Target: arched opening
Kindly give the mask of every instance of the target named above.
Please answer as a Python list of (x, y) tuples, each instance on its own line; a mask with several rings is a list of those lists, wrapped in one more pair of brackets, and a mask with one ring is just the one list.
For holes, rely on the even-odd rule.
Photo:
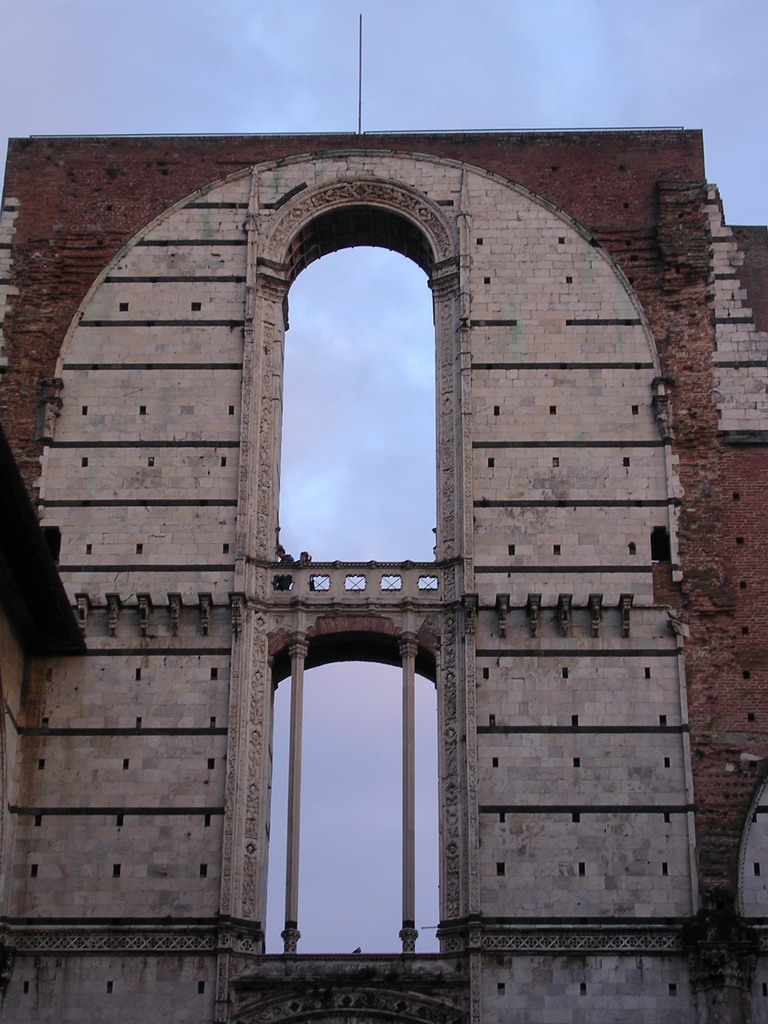
[[(301, 953), (332, 952), (348, 953), (360, 947), (366, 952), (392, 952), (399, 949), (401, 894), (401, 671), (391, 665), (357, 661), (333, 662), (310, 668), (305, 675), (299, 915)], [(437, 951), (438, 869), (436, 692), (432, 680), (416, 676), (416, 922), (419, 932), (418, 951)], [(290, 679), (277, 686), (274, 706), (273, 773), (267, 925), (267, 952), (281, 952), (284, 904)], [(330, 643), (314, 656), (321, 663), (332, 652)], [(363, 650), (353, 642), (348, 648), (353, 658)], [(419, 665), (434, 674), (422, 653)]]
[[(299, 274), (290, 291), (290, 325), (285, 344), (280, 499), (280, 541), (292, 556), (306, 549), (316, 561), (431, 561), (434, 556), (436, 517), (435, 476), (435, 361), (432, 301), (424, 271), (430, 255), (426, 241), (414, 225), (394, 213), (374, 208), (350, 207), (318, 217), (293, 240), (290, 256), (291, 275)], [(384, 244), (397, 251), (366, 247)]]

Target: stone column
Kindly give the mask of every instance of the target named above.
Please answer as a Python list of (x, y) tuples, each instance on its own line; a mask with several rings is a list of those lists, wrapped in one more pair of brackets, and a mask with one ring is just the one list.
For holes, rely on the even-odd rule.
[(415, 663), (417, 644), (414, 635), (406, 632), (400, 636), (399, 647), (402, 663), (403, 686), (402, 697), (402, 928), (399, 935), (404, 953), (414, 952), (418, 933), (415, 928)]
[(308, 644), (303, 634), (297, 633), (291, 638), (289, 649), (291, 661), (291, 692), (287, 838), (285, 905), (285, 928), (281, 934), (284, 944), (284, 953), (295, 953), (300, 935), (298, 928), (298, 899), (299, 877), (301, 777), (304, 664), (308, 649)]

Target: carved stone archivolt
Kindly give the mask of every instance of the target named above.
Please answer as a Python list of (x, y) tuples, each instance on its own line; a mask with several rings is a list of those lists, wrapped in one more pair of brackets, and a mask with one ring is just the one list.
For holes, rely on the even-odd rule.
[(424, 1022), (428, 1024), (462, 1024), (465, 1018), (461, 1010), (445, 1002), (408, 992), (327, 985), (309, 992), (303, 991), (243, 1009), (232, 1018), (233, 1024), (275, 1024), (309, 1018), (321, 1019), (325, 1022), (346, 1022), (353, 1021), (357, 1024), (395, 1020)]
[(286, 263), (289, 243), (301, 227), (318, 215), (340, 207), (352, 205), (366, 205), (384, 207), (406, 217), (425, 233), (430, 243), (436, 264), (449, 259), (454, 255), (454, 245), (450, 230), (439, 210), (424, 194), (407, 185), (363, 176), (354, 176), (347, 178), (341, 177), (331, 182), (304, 191), (288, 202), (264, 226), (259, 247), (260, 260), (267, 265), (280, 266)]

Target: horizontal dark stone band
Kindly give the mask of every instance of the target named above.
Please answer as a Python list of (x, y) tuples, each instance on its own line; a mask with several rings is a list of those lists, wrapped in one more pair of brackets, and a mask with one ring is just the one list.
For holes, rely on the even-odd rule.
[(737, 272), (729, 272), (727, 273), (717, 273), (713, 275), (714, 280), (739, 280)]
[(152, 320), (95, 320), (91, 321), (81, 320), (77, 327), (92, 328), (117, 327), (126, 328), (149, 328), (147, 329), (174, 327), (194, 327), (207, 329), (214, 327), (221, 327), (234, 328), (243, 326), (243, 320), (170, 320), (166, 321)]
[(678, 652), (675, 648), (644, 649), (622, 648), (612, 649), (571, 649), (567, 648), (551, 649), (540, 647), (518, 649), (477, 649), (476, 657), (498, 658), (519, 657), (533, 657), (538, 658), (547, 657), (570, 658), (586, 657), (595, 659), (604, 658), (626, 658), (641, 657), (645, 658), (664, 657), (676, 657)]
[(59, 565), (59, 572), (76, 573), (74, 572), (101, 574), (99, 573), (128, 572), (142, 573), (149, 572), (174, 572), (178, 573), (215, 572), (231, 572), (235, 569), (233, 563), (192, 564), (187, 565), (175, 564), (164, 565), (138, 564), (129, 564), (92, 565)]
[(566, 319), (565, 326), (642, 326), (641, 319), (609, 319), (583, 318), (581, 319)]
[(245, 275), (212, 275), (167, 275), (145, 276), (128, 276), (110, 275), (105, 278), (105, 283), (115, 284), (128, 283), (159, 283), (163, 282), (184, 283), (245, 283), (246, 279)]
[[(219, 647), (178, 647), (164, 646), (127, 648), (123, 647), (105, 648), (88, 648), (77, 656), (80, 657), (139, 657), (143, 658), (160, 657), (164, 658), (174, 656), (185, 657), (190, 656), (213, 657), (229, 657), (231, 653), (231, 646)], [(122, 610), (125, 611), (136, 611), (135, 607)]]
[(9, 813), (21, 816), (100, 816), (120, 814), (126, 816), (200, 816), (224, 815), (224, 807), (154, 807), (150, 808), (114, 806), (114, 807), (22, 807), (9, 805)]
[(6, 286), (11, 284), (10, 278), (0, 278), (0, 286)]
[(86, 507), (236, 507), (237, 499), (148, 499), (94, 499), (72, 500), (59, 499), (51, 500), (41, 499), (38, 503), (41, 507), (53, 508)]
[(140, 247), (203, 246), (207, 247), (226, 246), (244, 246), (246, 243), (246, 237), (236, 239), (180, 239), (158, 240), (140, 240), (136, 242), (134, 247)]
[(750, 324), (754, 323), (754, 318), (750, 316), (743, 316), (741, 317), (723, 317), (725, 318), (714, 317), (714, 325), (737, 324)]
[(513, 327), (518, 325), (518, 321), (514, 319), (479, 319), (475, 320), (470, 320), (470, 327)]
[(240, 448), (240, 440), (218, 440), (214, 441), (192, 440), (169, 440), (147, 439), (149, 440), (111, 441), (107, 440), (95, 441), (88, 440), (70, 441), (59, 441), (53, 440), (49, 443), (50, 447), (75, 449), (86, 448), (94, 449), (105, 448)]
[(94, 371), (107, 370), (112, 371), (161, 370), (165, 371), (188, 370), (200, 370), (211, 371), (215, 370), (230, 371), (242, 371), (242, 363), (177, 363), (165, 362), (163, 363), (67, 363), (62, 366), (62, 371)]
[(477, 726), (477, 734), (513, 734), (517, 735), (526, 734), (534, 735), (545, 734), (631, 735), (638, 734), (681, 734), (689, 731), (689, 726), (685, 725), (611, 726), (568, 725), (564, 726)]
[(499, 565), (495, 566), (475, 566), (475, 574), (496, 574), (500, 573), (511, 574), (540, 574), (547, 573), (556, 574), (599, 573), (623, 573), (632, 574), (652, 572), (652, 566), (590, 565), (566, 565), (562, 566), (554, 565)]
[(714, 368), (746, 368), (755, 367), (764, 368), (768, 367), (768, 362), (765, 358), (752, 360), (747, 359), (743, 360), (718, 360), (716, 357), (712, 359)]
[(630, 814), (686, 814), (695, 811), (694, 805), (554, 805), (481, 805), (479, 809), (480, 813), (531, 814), (565, 813), (594, 814), (606, 813), (615, 814), (625, 813)]
[(248, 202), (191, 202), (184, 207), (184, 209), (248, 209)]
[[(208, 928), (216, 928), (220, 920), (216, 917), (148, 916), (142, 917), (99, 917), (93, 916), (49, 917), (37, 916), (31, 917), (20, 917), (2, 916), (1, 922), (15, 928), (20, 926), (33, 927), (36, 933), (40, 928), (59, 926), (66, 926), (74, 928), (82, 927), (92, 934), (97, 926), (107, 926), (111, 931), (116, 928), (136, 926), (159, 927), (158, 937), (162, 936), (164, 930), (176, 925), (193, 926)], [(197, 957), (203, 955), (198, 949), (178, 952), (174, 955), (183, 956), (187, 955)], [(260, 922), (247, 922), (249, 926), (260, 928)]]
[(471, 370), (540, 370), (545, 371), (561, 369), (566, 370), (591, 370), (595, 369), (640, 370), (651, 370), (655, 369), (653, 362), (513, 362), (508, 363), (471, 363)]
[(18, 731), (21, 736), (138, 736), (142, 735), (157, 736), (196, 736), (227, 735), (226, 727), (173, 728), (149, 727), (139, 727), (52, 728), (38, 728), (20, 727)]
[(0, 242), (0, 249), (6, 249), (10, 250), (12, 247), (11, 243), (4, 243)]
[(513, 448), (608, 448), (652, 448), (663, 447), (667, 442), (660, 439), (632, 440), (564, 440), (496, 441), (475, 441), (471, 444), (473, 449), (496, 448), (500, 449)]
[(599, 500), (583, 499), (531, 500), (496, 500), (486, 499), (473, 502), (473, 507), (478, 508), (488, 507), (492, 508), (515, 507), (551, 508), (560, 507), (578, 508), (583, 507), (606, 508), (661, 507), (678, 506), (682, 503), (680, 498), (671, 497), (664, 499), (628, 499), (624, 500), (614, 499)]

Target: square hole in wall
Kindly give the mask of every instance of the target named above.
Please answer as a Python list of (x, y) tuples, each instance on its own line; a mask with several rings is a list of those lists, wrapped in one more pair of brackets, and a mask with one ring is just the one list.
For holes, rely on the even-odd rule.
[(81, 467), (85, 468), (86, 467), (88, 466), (89, 462), (88, 458), (84, 456), (81, 460)]
[(496, 987), (497, 989), (497, 995), (501, 995), (505, 994), (505, 982), (498, 982)]
[(227, 541), (222, 544), (222, 553), (227, 555), (230, 551), (230, 545)]
[(571, 726), (576, 727), (580, 726), (579, 725), (579, 716), (577, 715), (572, 715), (571, 718)]
[(668, 876), (669, 873), (668, 868), (668, 863), (666, 862), (662, 862), (661, 867), (661, 872), (663, 876)]
[(671, 765), (671, 759), (668, 757), (664, 757), (663, 762), (663, 764), (665, 768), (669, 768)]
[(647, 680), (651, 678), (651, 667), (646, 666), (644, 669), (644, 676)]
[(578, 812), (572, 812), (572, 819), (571, 819), (573, 823), (579, 823), (581, 819), (580, 817), (580, 813)]
[(485, 681), (489, 679), (489, 668), (487, 667), (483, 667), (482, 672), (482, 677)]
[(201, 311), (202, 306), (201, 302), (197, 301), (192, 301), (190, 307), (192, 311)]
[(580, 994), (582, 995), (586, 995), (587, 993), (587, 986), (585, 982), (581, 982), (580, 985)]
[(208, 871), (208, 865), (204, 863), (199, 865), (199, 877), (203, 878), (207, 877)]
[(148, 457), (147, 462), (148, 467), (154, 467), (155, 463), (155, 461), (154, 457)]
[(631, 462), (630, 457), (624, 457), (623, 460), (623, 465), (626, 469), (626, 467), (630, 467)]
[(552, 415), (556, 415), (557, 413), (557, 409), (556, 405), (550, 405), (549, 408), (549, 414)]
[(115, 823), (117, 827), (122, 827), (124, 823), (124, 814), (117, 814)]
[(82, 406), (81, 409), (81, 415), (86, 416), (88, 413), (88, 406)]
[(496, 876), (505, 876), (505, 862), (496, 862)]
[(119, 302), (119, 306), (118, 307), (119, 311), (124, 312), (129, 310), (129, 303), (127, 302)]
[(232, 416), (234, 415), (235, 409), (234, 405), (230, 405), (229, 407), (228, 405), (228, 415)]
[(677, 983), (669, 983), (668, 987), (669, 995), (672, 996), (677, 996)]
[(562, 678), (566, 679), (569, 678), (569, 671), (568, 667), (562, 667), (561, 672)]
[(583, 878), (586, 874), (586, 866), (585, 862), (578, 862), (578, 875)]
[(485, 240), (481, 237), (477, 237), (476, 240), (476, 244), (479, 245), (483, 245)]
[(222, 454), (221, 459), (221, 467), (223, 470), (227, 463), (227, 456)]
[(211, 815), (207, 813), (204, 817), (204, 827), (210, 827), (211, 823)]
[(135, 680), (137, 681), (141, 680), (141, 668), (136, 668), (135, 671)]
[(566, 276), (565, 281), (567, 284), (571, 284), (573, 281), (573, 277), (569, 275), (570, 276)]
[(30, 989), (30, 985), (29, 981), (25, 980), (23, 983), (23, 992), (24, 994), (28, 994)]
[(38, 770), (44, 770), (45, 768), (45, 759), (39, 759), (37, 764)]
[(748, 680), (751, 678), (751, 672), (747, 670), (746, 670), (742, 672), (743, 679)]
[(557, 467), (559, 467), (560, 463), (559, 457), (553, 457), (552, 460), (552, 466), (556, 468)]
[(106, 984), (106, 990), (108, 994), (112, 994), (113, 992), (113, 981), (109, 980), (108, 980)]
[(491, 278), (486, 276), (483, 280), (484, 280), (484, 284), (488, 285), (491, 284)]
[(218, 679), (218, 668), (216, 667), (211, 667), (210, 670), (210, 680), (214, 680)]
[(136, 546), (136, 554), (142, 554), (143, 552), (143, 543), (137, 543)]
[(38, 864), (34, 863), (30, 865), (30, 878), (34, 878), (38, 877)]
[(493, 415), (495, 416), (499, 416), (500, 414), (500, 406), (496, 405), (498, 406), (494, 406)]
[(113, 864), (112, 873), (112, 877), (115, 878), (121, 877), (121, 864)]
[(499, 766), (499, 758), (497, 757), (492, 757), (492, 767), (494, 768), (498, 768)]
[(639, 406), (637, 405), (632, 405), (631, 409), (632, 415), (639, 415)]
[(561, 553), (561, 546), (560, 544), (557, 544), (553, 545), (553, 554), (556, 555), (560, 555)]
[(146, 415), (147, 407), (143, 405), (139, 405), (139, 415)]
[(574, 757), (573, 760), (573, 767), (577, 768), (580, 767), (581, 763), (580, 757)]
[(495, 468), (495, 460), (493, 457), (489, 457), (487, 461), (488, 468)]
[(208, 770), (213, 770), (215, 767), (215, 759), (213, 758), (208, 758), (207, 761), (207, 766)]
[(128, 770), (130, 762), (128, 758), (124, 758), (122, 764), (122, 769), (124, 770)]
[(516, 547), (515, 544), (509, 544), (508, 547), (508, 555), (515, 555), (516, 551)]
[(42, 815), (39, 814), (34, 816), (34, 826), (39, 828), (42, 824)]
[(205, 991), (205, 982), (203, 981), (198, 981), (197, 986), (197, 990), (198, 994), (203, 994)]
[(667, 716), (665, 715), (659, 715), (659, 725), (662, 726), (666, 726), (667, 724)]
[(671, 816), (669, 812), (664, 812), (663, 817), (664, 822), (667, 823), (671, 823)]

